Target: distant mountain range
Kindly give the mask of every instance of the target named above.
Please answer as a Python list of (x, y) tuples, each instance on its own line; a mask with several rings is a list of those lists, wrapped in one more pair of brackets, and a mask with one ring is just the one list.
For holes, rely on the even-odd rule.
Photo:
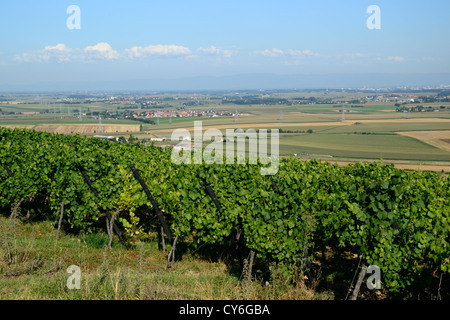
[(229, 76), (209, 76), (168, 79), (125, 80), (94, 82), (64, 82), (24, 84), (6, 84), (0, 85), (0, 92), (53, 91), (94, 91), (99, 90), (112, 91), (123, 90), (130, 91), (134, 90), (155, 91), (184, 91), (217, 90), (247, 90), (270, 89), (316, 89), (365, 88), (422, 87), (431, 86), (450, 85), (450, 73), (430, 74), (384, 74), (323, 74), (319, 75), (295, 74), (290, 75), (272, 74), (245, 74)]

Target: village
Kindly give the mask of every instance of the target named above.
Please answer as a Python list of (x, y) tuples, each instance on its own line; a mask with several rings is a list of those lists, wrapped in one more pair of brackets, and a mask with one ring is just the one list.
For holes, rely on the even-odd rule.
[(182, 110), (177, 110), (145, 111), (137, 111), (126, 113), (124, 116), (125, 119), (134, 118), (134, 119), (145, 118), (173, 118), (194, 117), (211, 117), (232, 116), (235, 114), (227, 111), (207, 110), (202, 111), (194, 110), (189, 110), (191, 109), (186, 110)]

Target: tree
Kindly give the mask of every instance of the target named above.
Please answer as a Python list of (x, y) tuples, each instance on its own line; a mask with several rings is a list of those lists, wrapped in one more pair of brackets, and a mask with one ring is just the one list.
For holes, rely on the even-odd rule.
[(139, 139), (132, 134), (131, 133), (128, 139), (128, 142), (131, 143), (132, 143), (139, 140)]

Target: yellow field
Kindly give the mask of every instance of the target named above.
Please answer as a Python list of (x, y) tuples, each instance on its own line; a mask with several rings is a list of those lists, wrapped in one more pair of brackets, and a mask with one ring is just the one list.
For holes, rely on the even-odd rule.
[(450, 119), (440, 118), (414, 118), (412, 119), (383, 119), (375, 120), (377, 119), (367, 120), (361, 120), (355, 121), (353, 122), (370, 123), (421, 123), (450, 123)]
[[(349, 120), (329, 122), (285, 122), (267, 123), (263, 122), (259, 123), (256, 122), (252, 123), (235, 123), (225, 124), (207, 125), (203, 125), (202, 129), (206, 130), (211, 128), (215, 129), (219, 129), (253, 128), (269, 128), (292, 127), (301, 127), (324, 126), (348, 126), (353, 125), (356, 123), (449, 123), (450, 126), (450, 119), (432, 118), (418, 118), (414, 119), (373, 119), (353, 120)], [(166, 128), (164, 129), (153, 129), (147, 133), (167, 132), (170, 128)], [(189, 123), (190, 127), (186, 127), (183, 129), (193, 130), (193, 123)]]
[[(405, 163), (400, 161), (392, 162), (386, 161), (383, 163), (393, 163), (395, 167), (399, 169), (412, 170), (417, 170), (441, 172), (442, 170), (445, 172), (450, 172), (450, 164), (446, 163), (428, 164), (430, 163)], [(350, 161), (328, 160), (322, 160), (325, 162), (335, 163), (341, 166), (345, 166), (352, 163), (357, 163), (357, 161)]]
[(410, 132), (397, 132), (397, 134), (410, 137), (419, 140), (436, 147), (442, 150), (450, 151), (450, 131), (412, 131)]
[[(2, 127), (13, 128), (33, 129), (37, 131), (44, 131), (52, 133), (71, 134), (71, 133), (90, 134), (98, 133), (99, 125), (97, 124), (43, 124), (39, 125), (1, 125)], [(140, 125), (134, 125), (112, 124), (102, 124), (102, 134), (111, 133), (138, 132), (140, 131)]]

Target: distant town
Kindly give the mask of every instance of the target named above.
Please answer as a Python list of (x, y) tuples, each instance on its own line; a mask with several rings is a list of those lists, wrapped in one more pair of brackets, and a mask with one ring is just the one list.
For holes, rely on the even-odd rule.
[[(190, 117), (235, 117), (239, 106), (267, 106), (326, 105), (333, 105), (337, 108), (345, 107), (347, 112), (373, 104), (390, 104), (395, 107), (397, 112), (438, 112), (447, 108), (450, 101), (450, 86), (438, 86), (440, 87), (378, 89), (374, 88), (354, 89), (289, 90), (266, 90), (190, 93), (179, 94), (169, 93), (95, 93), (83, 94), (79, 93), (59, 94), (0, 94), (0, 115), (17, 115), (26, 114), (28, 110), (19, 111), (25, 107), (41, 106), (34, 109), (41, 114), (68, 114), (93, 119), (116, 120), (120, 119), (129, 120), (136, 120), (149, 124), (156, 124), (161, 119), (183, 118)], [(19, 105), (22, 108), (7, 108)]]

